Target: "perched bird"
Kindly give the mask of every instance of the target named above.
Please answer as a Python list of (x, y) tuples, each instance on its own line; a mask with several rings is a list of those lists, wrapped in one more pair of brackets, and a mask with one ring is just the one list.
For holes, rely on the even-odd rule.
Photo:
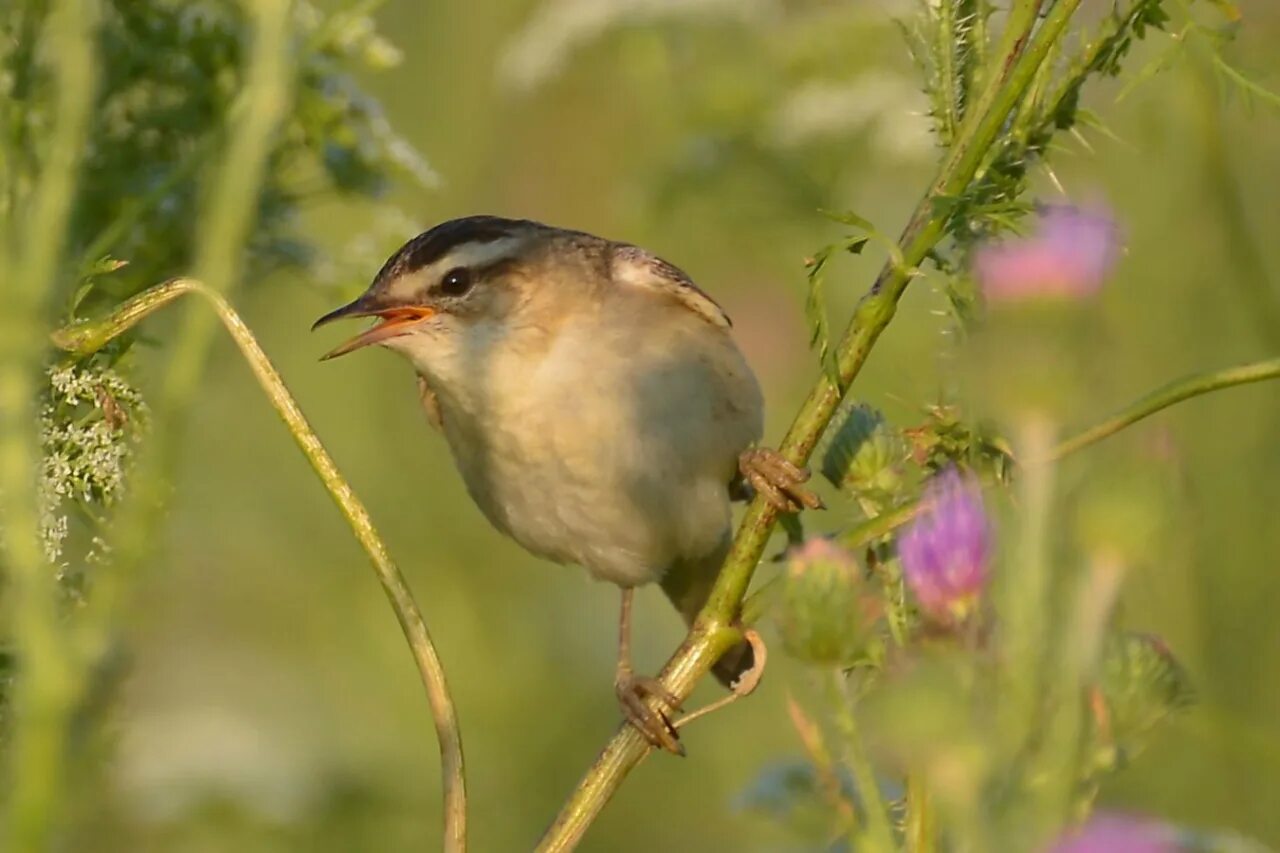
[[(328, 359), (374, 343), (407, 356), (418, 376), (421, 398), (430, 422), (442, 431), (471, 497), (493, 526), (539, 557), (580, 567), (622, 589), (620, 644), (615, 687), (624, 715), (655, 745), (681, 752), (671, 716), (676, 703), (657, 680), (634, 675), (629, 652), (631, 605), (635, 586), (657, 581), (688, 623), (704, 604), (731, 539), (730, 499), (757, 490), (786, 512), (820, 504), (801, 484), (809, 476), (773, 451), (753, 447), (762, 435), (762, 396), (756, 379), (730, 335), (730, 319), (681, 269), (636, 246), (526, 220), (475, 215), (442, 223), (409, 241), (386, 262), (364, 295), (317, 320), (316, 327), (340, 318), (377, 317), (380, 322), (325, 355)], [(727, 686), (752, 667), (750, 648), (744, 644), (723, 657), (714, 671)], [(649, 707), (647, 696), (667, 705), (668, 712)]]

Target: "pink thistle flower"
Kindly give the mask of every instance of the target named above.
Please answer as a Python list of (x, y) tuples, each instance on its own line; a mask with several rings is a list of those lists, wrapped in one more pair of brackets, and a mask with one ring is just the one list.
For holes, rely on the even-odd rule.
[(984, 295), (991, 303), (1012, 302), (1044, 297), (1072, 300), (1090, 297), (1099, 291), (1117, 258), (1119, 246), (1117, 226), (1111, 216), (1099, 209), (1087, 210), (1073, 206), (1059, 205), (1041, 209), (1037, 231), (1031, 236), (999, 243), (988, 243), (975, 250), (973, 261), (974, 272)]
[(900, 538), (898, 548), (905, 579), (924, 613), (934, 621), (944, 625), (955, 625), (963, 622), (976, 605), (987, 583), (991, 543), (991, 529), (981, 496), (980, 485), (970, 476), (964, 476), (954, 468), (948, 468), (933, 478), (926, 487), (923, 499), (923, 511)]
[(1177, 829), (1153, 819), (1115, 814), (1101, 814), (1094, 817), (1082, 827), (1066, 833), (1047, 849), (1047, 853), (1178, 853), (1185, 849)]

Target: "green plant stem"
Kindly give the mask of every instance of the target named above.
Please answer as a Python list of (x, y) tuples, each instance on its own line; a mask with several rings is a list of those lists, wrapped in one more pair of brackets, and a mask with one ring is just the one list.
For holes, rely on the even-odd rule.
[(856, 850), (872, 850), (881, 853), (891, 853), (897, 849), (888, 810), (857, 722), (853, 698), (849, 693), (846, 674), (838, 668), (830, 673), (830, 690), (835, 711), (835, 722), (843, 740), (845, 762), (853, 778), (861, 806), (863, 825), (860, 835), (867, 843), (861, 845), (855, 837), (851, 846)]
[[(7, 810), (3, 832), (7, 850), (23, 853), (52, 849), (63, 798), (67, 756), (66, 732), (72, 714), (75, 685), (70, 648), (60, 620), (56, 569), (46, 561), (40, 547), (37, 481), (40, 460), (36, 408), (45, 302), (61, 261), (66, 230), (95, 92), (95, 33), (100, 9), (94, 0), (65, 0), (52, 5), (37, 54), (48, 56), (56, 85), (52, 133), (44, 141), (46, 155), (27, 209), (5, 208), (0, 263), (6, 281), (0, 323), (0, 513), (7, 587), (3, 598), (19, 658), (19, 677), (14, 698), (14, 727), (7, 784)], [(11, 206), (20, 198), (18, 183), (28, 178), (11, 159), (3, 173)], [(6, 152), (6, 158), (17, 158), (16, 147)]]
[[(1028, 468), (1019, 479), (1017, 492), (1020, 511), (1011, 538), (1013, 563), (1019, 570), (1002, 574), (993, 592), (996, 607), (1001, 616), (1002, 679), (998, 686), (1002, 700), (999, 708), (1006, 715), (998, 722), (1008, 741), (1021, 747), (1036, 736), (1037, 713), (1043, 709), (1045, 695), (1052, 685), (1044, 665), (1053, 660), (1049, 647), (1060, 639), (1054, 627), (1046, 625), (1046, 614), (1055, 613), (1050, 597), (1054, 580), (1048, 555), (1049, 519), (1054, 490), (1054, 469), (1047, 464)], [(1014, 445), (1019, 453), (1038, 458), (1047, 453), (1053, 445), (1053, 423), (1038, 414), (1028, 413), (1015, 426)]]
[[(860, 371), (877, 339), (894, 317), (898, 301), (917, 268), (946, 233), (947, 214), (937, 211), (937, 200), (963, 192), (1053, 44), (1058, 40), (1081, 0), (1059, 0), (1036, 29), (1039, 1), (1023, 1), (1010, 12), (1009, 27), (1002, 40), (999, 71), (992, 73), (933, 184), (918, 205), (899, 241), (902, 263), (889, 262), (859, 304), (835, 354), (838, 384), (822, 373), (782, 441), (780, 451), (795, 464), (805, 464), (847, 390)], [(665, 688), (682, 701), (705, 672), (740, 634), (734, 626), (738, 610), (776, 521), (776, 511), (759, 497), (750, 503), (711, 595), (687, 637), (659, 675)], [(646, 741), (629, 726), (624, 725), (599, 755), (540, 842), (539, 851), (572, 850), (629, 773), (649, 751)]]
[(435, 724), (441, 756), (444, 809), (444, 850), (453, 853), (466, 850), (466, 795), (464, 765), (460, 729), (444, 672), (426, 625), (405, 579), (391, 558), (363, 503), (359, 500), (316, 435), (279, 374), (247, 327), (222, 295), (193, 279), (176, 279), (156, 286), (123, 303), (112, 315), (94, 322), (77, 324), (54, 333), (54, 344), (80, 357), (92, 353), (164, 305), (187, 293), (194, 293), (208, 301), (242, 353), (263, 390), (352, 529), (355, 536), (370, 559), (409, 644), (425, 688)]
[(1170, 382), (1141, 397), (1103, 421), (1058, 444), (1050, 453), (1049, 460), (1057, 460), (1098, 442), (1151, 415), (1182, 401), (1211, 392), (1240, 385), (1280, 378), (1280, 357), (1204, 373), (1194, 374)]
[(938, 117), (943, 144), (950, 144), (954, 139), (959, 122), (962, 102), (957, 76), (956, 62), (958, 54), (966, 49), (963, 43), (957, 44), (956, 6), (954, 0), (943, 0), (938, 7), (937, 43), (935, 48), (941, 87), (944, 94), (943, 115)]
[(907, 853), (932, 853), (936, 849), (933, 811), (931, 806), (929, 793), (924, 774), (913, 772), (906, 779), (906, 800), (905, 841)]

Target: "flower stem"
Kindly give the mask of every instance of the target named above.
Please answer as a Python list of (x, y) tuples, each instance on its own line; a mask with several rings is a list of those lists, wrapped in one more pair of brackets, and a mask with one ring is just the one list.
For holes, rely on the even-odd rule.
[(861, 807), (866, 844), (853, 843), (853, 849), (878, 851), (878, 853), (891, 853), (897, 849), (889, 813), (856, 719), (853, 697), (849, 693), (846, 674), (838, 668), (831, 673), (832, 705), (835, 709), (835, 722), (843, 739), (845, 762), (853, 777)]
[[(936, 200), (961, 194), (974, 178), (978, 168), (1052, 46), (1058, 40), (1081, 0), (1059, 0), (1036, 28), (1039, 0), (1021, 0), (1013, 10), (993, 69), (929, 191), (922, 197), (899, 240), (901, 262), (891, 258), (857, 307), (835, 354), (837, 382), (822, 372), (787, 432), (779, 450), (794, 464), (806, 463), (848, 388), (860, 372), (881, 333), (893, 319), (898, 302), (919, 265), (946, 234), (948, 214), (937, 209)], [(748, 507), (708, 601), (690, 632), (659, 675), (664, 687), (680, 700), (686, 699), (696, 683), (740, 633), (733, 626), (745, 594), (778, 517), (772, 505), (758, 496)], [(539, 851), (572, 850), (630, 772), (648, 752), (647, 742), (629, 726), (622, 726), (572, 793), (538, 847)]]
[(112, 315), (94, 322), (77, 324), (54, 333), (54, 344), (77, 355), (91, 354), (156, 310), (183, 295), (193, 292), (209, 302), (241, 351), (264, 392), (347, 521), (371, 561), (407, 639), (424, 684), (434, 720), (441, 755), (444, 808), (444, 851), (459, 853), (466, 848), (466, 788), (461, 737), (456, 714), (443, 669), (424, 620), (403, 575), (392, 560), (367, 511), (344, 478), (301, 411), (285, 383), (244, 322), (221, 295), (193, 279), (175, 279), (156, 286), (123, 303)]
[(1265, 380), (1280, 378), (1280, 357), (1204, 373), (1194, 374), (1170, 382), (1143, 396), (1100, 423), (1057, 445), (1050, 454), (1049, 459), (1056, 460), (1100, 441), (1145, 418), (1179, 402), (1217, 390)]
[(906, 779), (906, 819), (905, 834), (906, 850), (910, 853), (932, 853), (936, 849), (934, 824), (928, 789), (924, 775), (919, 772), (913, 772)]

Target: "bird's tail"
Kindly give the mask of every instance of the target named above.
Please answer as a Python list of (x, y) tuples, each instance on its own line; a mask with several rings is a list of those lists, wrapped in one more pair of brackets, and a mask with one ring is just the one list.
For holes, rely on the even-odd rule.
[[(688, 625), (691, 625), (708, 598), (723, 560), (723, 549), (705, 560), (677, 565), (667, 572), (660, 583), (664, 592)], [(742, 642), (729, 649), (713, 666), (712, 671), (721, 684), (730, 689), (746, 673), (754, 668), (755, 663), (753, 650), (750, 644)]]

